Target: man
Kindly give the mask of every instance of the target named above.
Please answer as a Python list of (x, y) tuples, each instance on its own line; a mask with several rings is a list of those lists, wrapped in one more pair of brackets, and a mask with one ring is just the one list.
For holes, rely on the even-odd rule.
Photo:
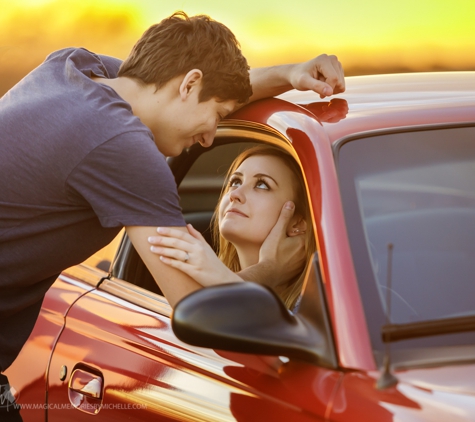
[[(186, 275), (162, 263), (149, 249), (148, 237), (155, 234), (157, 225), (186, 229), (179, 205), (175, 183), (164, 156), (174, 156), (197, 141), (206, 147), (212, 144), (218, 122), (232, 111), (250, 101), (279, 94), (291, 88), (316, 90), (322, 97), (344, 91), (343, 71), (336, 57), (324, 55), (305, 63), (250, 70), (235, 38), (229, 29), (205, 16), (187, 17), (182, 11), (147, 29), (122, 65), (117, 59), (96, 55), (84, 49), (66, 49), (51, 54), (46, 61), (11, 89), (0, 101), (0, 372), (4, 371), (14, 360), (33, 328), (45, 293), (63, 269), (79, 263), (109, 242), (124, 225), (130, 239), (172, 306), (182, 297), (201, 286)], [(286, 255), (270, 247), (261, 263), (238, 275), (243, 279), (257, 279), (271, 267), (277, 273), (291, 270), (296, 253), (283, 261), (279, 255)], [(278, 232), (294, 211), (283, 208)], [(0, 374), (0, 384), (7, 383), (6, 377)]]

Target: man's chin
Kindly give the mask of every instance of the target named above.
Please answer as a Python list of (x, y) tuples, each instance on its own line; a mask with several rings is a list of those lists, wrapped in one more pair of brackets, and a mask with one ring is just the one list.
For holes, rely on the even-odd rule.
[(180, 155), (184, 150), (188, 149), (187, 147), (183, 148), (181, 148), (177, 147), (177, 148), (172, 149), (168, 151), (168, 154), (164, 154), (165, 156), (170, 157), (175, 157)]

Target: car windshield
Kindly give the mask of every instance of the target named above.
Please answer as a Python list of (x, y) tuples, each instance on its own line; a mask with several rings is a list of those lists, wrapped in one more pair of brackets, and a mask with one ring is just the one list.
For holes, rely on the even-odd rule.
[[(388, 316), (391, 324), (401, 324), (470, 315), (475, 315), (475, 128), (466, 127), (391, 134), (354, 140), (343, 144), (338, 151), (338, 165), (342, 197), (353, 256), (366, 316), (374, 349), (378, 353), (382, 351), (381, 330)], [(474, 333), (463, 333), (406, 341), (390, 346), (399, 349), (423, 349), (433, 346), (460, 346), (474, 344)], [(387, 315), (388, 295), (390, 286), (390, 315)], [(392, 263), (388, 276), (388, 262), (390, 256)]]

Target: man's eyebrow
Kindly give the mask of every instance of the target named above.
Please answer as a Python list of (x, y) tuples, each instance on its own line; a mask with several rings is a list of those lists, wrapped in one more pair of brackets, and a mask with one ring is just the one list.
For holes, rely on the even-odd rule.
[(254, 175), (255, 178), (259, 178), (263, 177), (270, 178), (278, 187), (279, 185), (275, 179), (269, 175), (264, 173), (259, 173)]

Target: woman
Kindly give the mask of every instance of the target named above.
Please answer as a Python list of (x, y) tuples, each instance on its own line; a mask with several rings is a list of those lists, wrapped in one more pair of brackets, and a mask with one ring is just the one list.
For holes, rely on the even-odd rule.
[[(286, 231), (287, 237), (300, 236), (301, 241), (305, 243), (305, 256), (299, 258), (297, 276), (274, 285), (270, 279), (266, 284), (274, 289), (289, 309), (295, 309), (302, 287), (306, 264), (315, 250), (316, 244), (311, 224), (311, 217), (304, 183), (299, 166), (289, 154), (279, 149), (268, 146), (258, 146), (246, 150), (235, 159), (229, 170), (213, 219), (213, 233), (218, 249), (218, 258), (227, 268), (236, 273), (257, 263), (262, 245), (277, 221), (281, 209), (288, 200), (295, 204), (295, 212)], [(189, 234), (171, 229), (159, 232), (163, 233), (162, 237), (152, 238), (152, 251), (160, 255), (160, 259), (165, 263), (183, 271), (202, 285), (209, 285), (220, 265), (214, 252), (198, 231), (189, 226)]]

